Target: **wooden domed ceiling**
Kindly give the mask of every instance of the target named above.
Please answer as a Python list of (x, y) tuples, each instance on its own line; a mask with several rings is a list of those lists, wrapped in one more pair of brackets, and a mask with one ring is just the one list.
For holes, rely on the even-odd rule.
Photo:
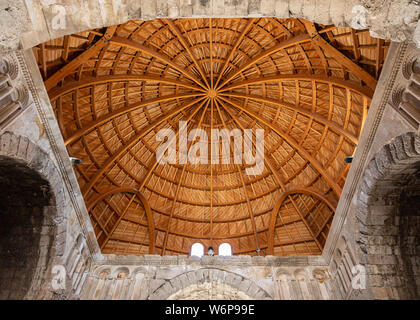
[[(322, 251), (349, 167), (343, 159), (354, 152), (389, 44), (385, 41), (371, 38), (367, 30), (360, 31), (313, 24), (304, 20), (264, 18), (246, 19), (205, 19), (130, 21), (122, 25), (88, 31), (50, 41), (33, 48), (70, 156), (81, 158), (83, 163), (74, 167), (102, 253), (129, 254), (189, 254), (191, 245), (196, 242), (217, 247), (226, 241), (232, 246), (233, 254), (316, 255)], [(178, 133), (179, 121), (187, 121), (188, 130), (202, 127), (209, 135), (212, 128), (245, 129), (264, 129), (264, 168), (261, 174), (252, 176), (245, 174), (246, 165), (232, 164), (160, 164), (156, 158), (156, 150), (162, 142), (157, 141), (156, 134), (160, 129), (169, 128)]]

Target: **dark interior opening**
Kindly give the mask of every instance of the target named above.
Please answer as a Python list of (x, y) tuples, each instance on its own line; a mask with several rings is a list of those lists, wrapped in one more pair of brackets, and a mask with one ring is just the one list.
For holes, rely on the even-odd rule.
[(36, 273), (37, 264), (40, 257), (41, 234), (45, 232), (43, 228), (44, 214), (44, 207), (50, 204), (49, 184), (35, 171), (26, 166), (23, 162), (11, 158), (0, 156), (0, 299), (23, 299), (29, 290)]

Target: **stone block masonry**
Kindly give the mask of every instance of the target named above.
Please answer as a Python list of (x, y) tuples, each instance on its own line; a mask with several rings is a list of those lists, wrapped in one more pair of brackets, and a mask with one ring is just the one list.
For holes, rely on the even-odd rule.
[(339, 27), (351, 27), (357, 29), (370, 29), (372, 36), (397, 41), (413, 41), (420, 43), (420, 28), (418, 24), (420, 13), (420, 6), (417, 1), (405, 0), (396, 1), (388, 0), (379, 1), (357, 0), (319, 0), (315, 1), (295, 0), (170, 0), (108, 0), (104, 1), (60, 0), (44, 1), (4, 0), (0, 7), (0, 53), (21, 48), (25, 49), (58, 37), (91, 29), (120, 24), (132, 19), (148, 20), (158, 18), (222, 17), (271, 17), (286, 18), (293, 17), (305, 19), (326, 25), (333, 24)]

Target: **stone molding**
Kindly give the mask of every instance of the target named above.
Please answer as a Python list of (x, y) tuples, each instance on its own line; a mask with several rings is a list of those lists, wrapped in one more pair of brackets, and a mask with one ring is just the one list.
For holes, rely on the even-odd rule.
[(242, 266), (246, 267), (251, 266), (323, 266), (325, 264), (321, 256), (298, 256), (294, 257), (256, 256), (242, 255), (234, 256), (204, 256), (200, 258), (198, 257), (182, 255), (174, 256), (147, 255), (142, 256), (128, 255), (127, 256), (110, 254), (103, 254), (101, 259), (96, 261), (97, 264), (120, 265), (133, 265), (156, 266), (190, 266)]
[(7, 127), (11, 125), (16, 118), (30, 106), (32, 102), (32, 98), (26, 86), (24, 76), (14, 53), (11, 53), (4, 56), (0, 56), (0, 94), (1, 98), (0, 103), (0, 131), (7, 130)]
[(369, 161), (369, 154), (379, 126), (382, 120), (387, 105), (392, 99), (391, 93), (398, 84), (403, 64), (406, 59), (407, 53), (412, 50), (416, 50), (414, 46), (407, 43), (403, 43), (399, 44), (394, 42), (391, 46), (373, 97), (361, 138), (355, 152), (353, 161), (348, 174), (335, 214), (322, 255), (326, 264), (330, 263), (335, 251), (340, 236), (342, 232), (344, 223), (348, 214), (353, 200), (353, 196), (357, 191), (361, 181), (363, 172)]
[(194, 284), (201, 284), (214, 281), (226, 284), (233, 288), (243, 292), (256, 300), (271, 300), (272, 298), (267, 292), (252, 281), (238, 274), (214, 268), (205, 268), (183, 273), (171, 279), (166, 281), (156, 289), (149, 294), (146, 300), (165, 300), (174, 294)]
[(14, 52), (27, 87), (31, 95), (37, 111), (47, 135), (52, 152), (54, 155), (56, 164), (64, 185), (68, 192), (69, 197), (76, 214), (77, 219), (82, 230), (89, 250), (89, 255), (94, 259), (99, 255), (100, 251), (81, 192), (74, 172), (56, 119), (38, 68), (32, 50)]
[(159, 18), (221, 17), (269, 17), (286, 18), (293, 17), (305, 19), (326, 25), (333, 24), (339, 27), (352, 27), (356, 29), (370, 29), (372, 36), (397, 41), (413, 41), (420, 42), (418, 19), (420, 15), (420, 5), (418, 1), (406, 0), (395, 1), (391, 0), (373, 1), (363, 0), (319, 0), (315, 1), (297, 0), (143, 0), (109, 0), (101, 1), (91, 0), (87, 1), (71, 0), (6, 0), (0, 11), (0, 17), (4, 22), (5, 29), (0, 31), (0, 51), (5, 51), (30, 48), (40, 43), (66, 35), (96, 28), (100, 28), (123, 23), (131, 19), (149, 20)]

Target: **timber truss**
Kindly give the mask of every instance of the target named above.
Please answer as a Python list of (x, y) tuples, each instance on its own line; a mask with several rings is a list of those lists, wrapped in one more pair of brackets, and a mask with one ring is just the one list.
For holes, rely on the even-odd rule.
[[(199, 18), (171, 20), (130, 21), (125, 24), (73, 34), (36, 46), (34, 51), (69, 154), (84, 161), (75, 170), (102, 253), (129, 254), (188, 254), (192, 244), (198, 242), (215, 247), (226, 241), (232, 246), (234, 254), (267, 255), (319, 255), (322, 251), (349, 167), (344, 158), (352, 155), (357, 145), (381, 68), (390, 42), (371, 38), (367, 30), (353, 30), (313, 24), (305, 20), (268, 18), (234, 19)], [(178, 121), (186, 121), (188, 130), (201, 128), (209, 132), (214, 128), (265, 129), (264, 170), (259, 176), (249, 176), (244, 173), (248, 165), (231, 164), (160, 164), (155, 154), (160, 144), (156, 139), (156, 133), (163, 128), (172, 129), (178, 138)]]

